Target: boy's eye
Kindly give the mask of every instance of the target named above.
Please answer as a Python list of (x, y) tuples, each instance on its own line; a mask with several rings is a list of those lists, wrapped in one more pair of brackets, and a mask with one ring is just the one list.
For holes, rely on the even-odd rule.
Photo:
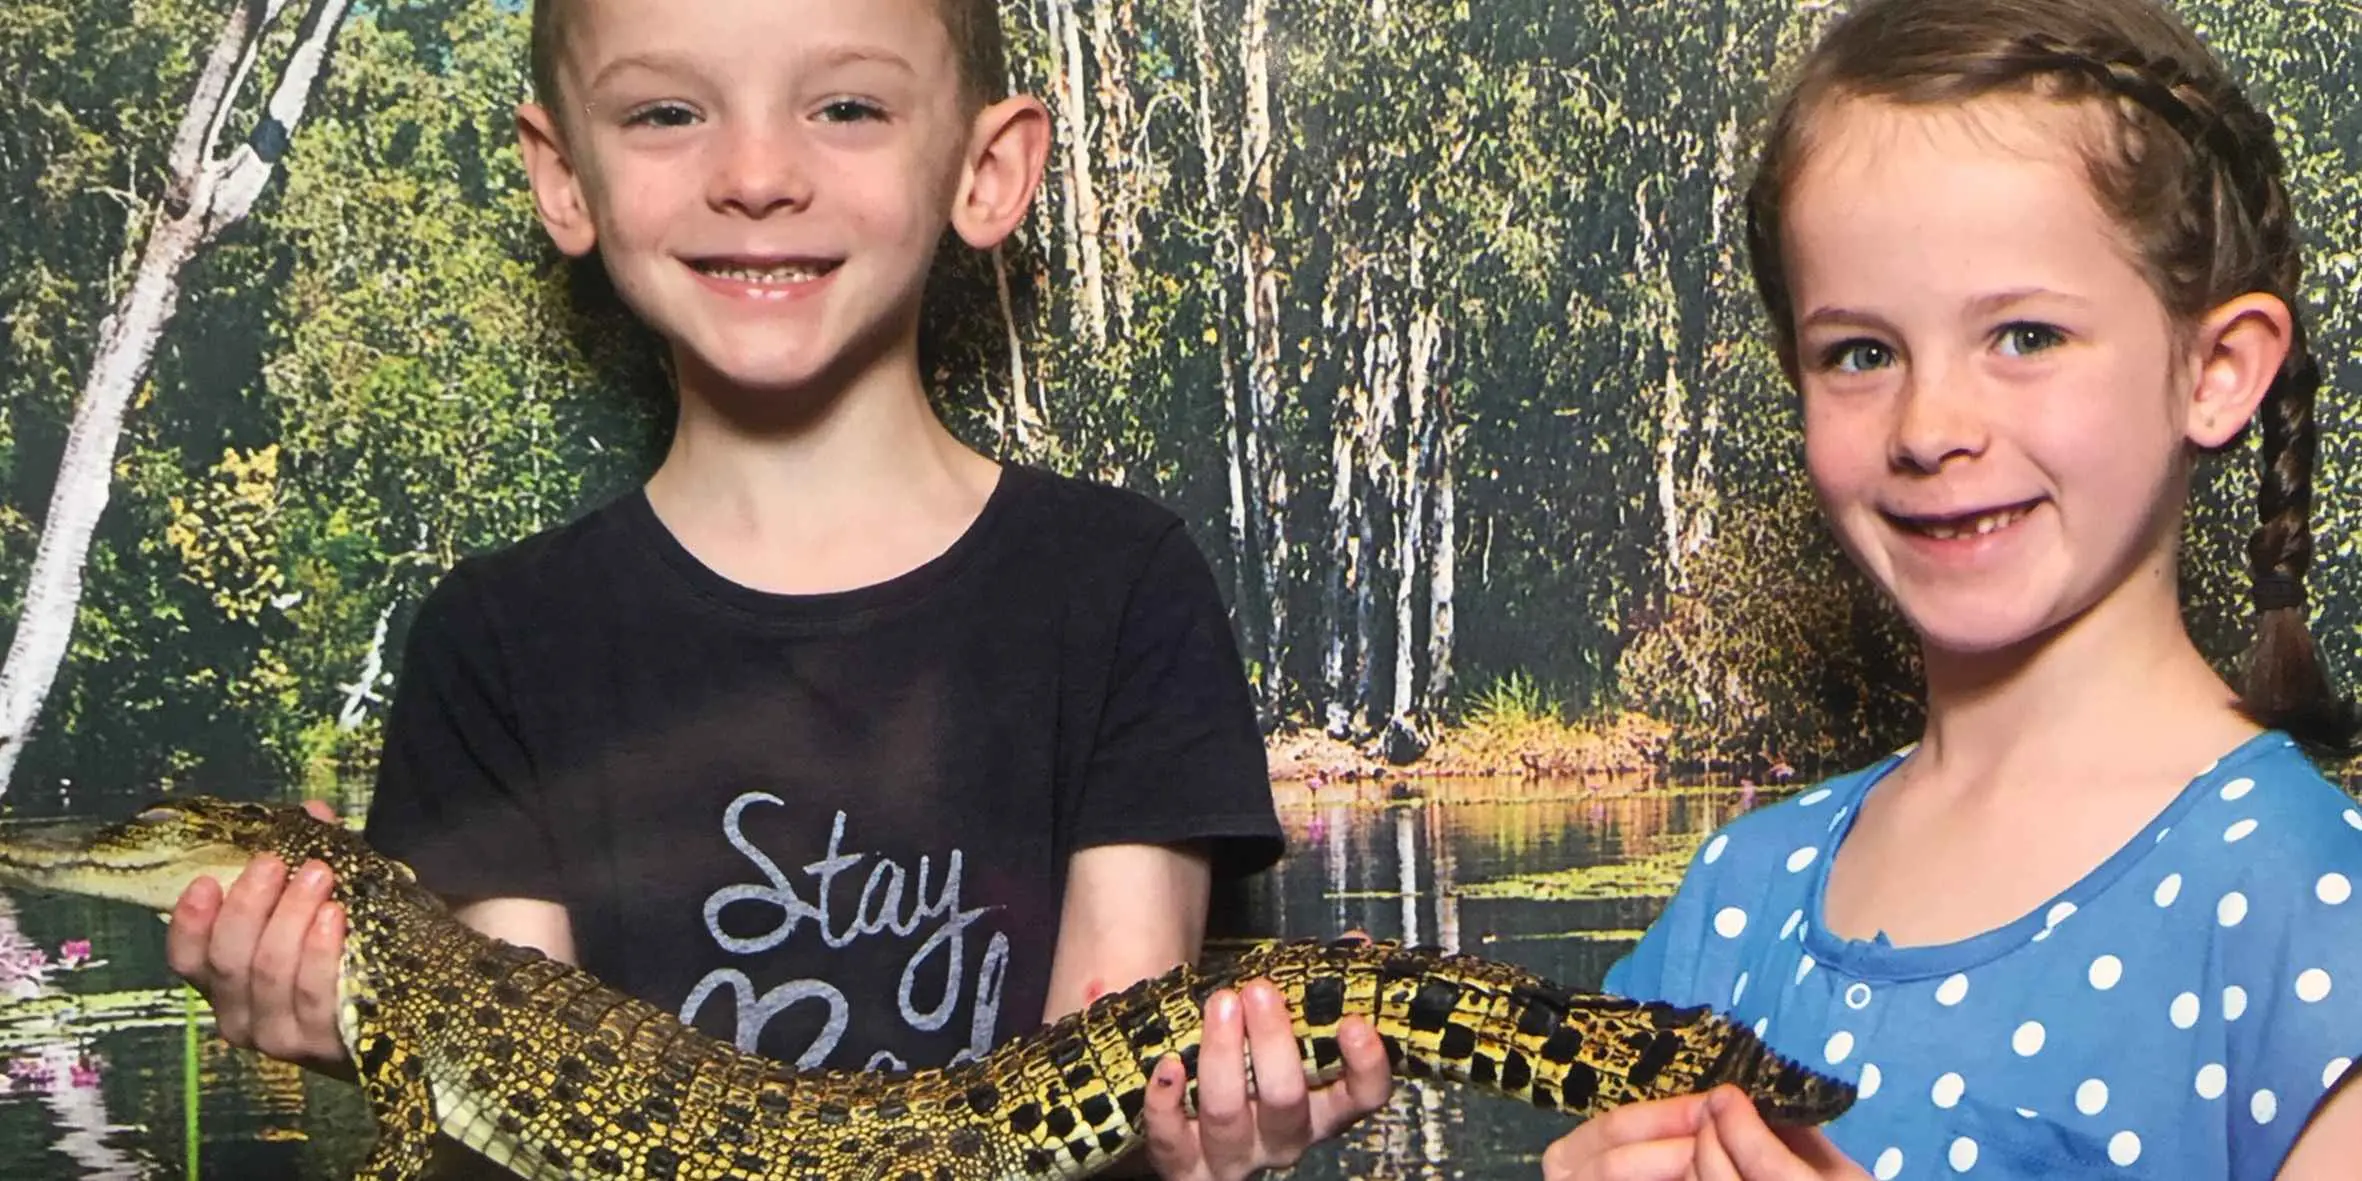
[(883, 118), (885, 112), (876, 105), (860, 100), (847, 98), (832, 100), (821, 107), (819, 114), (823, 121), (837, 123), (851, 123)]
[(2031, 322), (2018, 322), (2003, 326), (1999, 333), (1997, 342), (2004, 355), (2022, 357), (2048, 350), (2064, 343), (2064, 334), (2050, 325)]
[(1837, 343), (1823, 351), (1823, 368), (1849, 373), (1858, 373), (1884, 368), (1895, 361), (1894, 351), (1878, 341), (1867, 339), (1854, 339)]
[(669, 102), (652, 104), (634, 111), (627, 115), (624, 121), (626, 126), (645, 126), (671, 128), (687, 126), (696, 121), (696, 113), (690, 108), (682, 104)]

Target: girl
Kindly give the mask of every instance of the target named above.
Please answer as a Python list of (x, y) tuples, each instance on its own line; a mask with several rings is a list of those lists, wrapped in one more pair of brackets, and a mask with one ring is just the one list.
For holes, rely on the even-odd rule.
[[(2348, 730), (2315, 656), (2304, 615), (2317, 372), (2297, 310), (2298, 248), (2273, 130), (2189, 29), (2146, 0), (1869, 0), (1817, 47), (1777, 116), (1749, 202), (1751, 256), (1788, 378), (1802, 394), (1807, 469), (1842, 546), (1896, 602), (1921, 640), (1927, 677), (1926, 730), (1910, 749), (1736, 822), (1702, 846), (1676, 899), (1606, 983), (1616, 992), (1727, 1008), (1783, 1052), (1858, 1081), (1859, 1104), (1824, 1131), (1774, 1133), (1734, 1094), (1626, 1108), (1580, 1128), (1545, 1155), (1546, 1177), (2081, 1176), (2349, 1176), (2362, 1145), (2362, 1098), (2338, 1086), (2362, 1041), (2362, 811), (2314, 771), (2296, 744), (2341, 745)], [(2239, 692), (2221, 682), (2187, 635), (2177, 607), (2176, 546), (2194, 462), (2239, 440), (2251, 418), (2262, 425), (2261, 525), (2248, 546), (2261, 635)]]

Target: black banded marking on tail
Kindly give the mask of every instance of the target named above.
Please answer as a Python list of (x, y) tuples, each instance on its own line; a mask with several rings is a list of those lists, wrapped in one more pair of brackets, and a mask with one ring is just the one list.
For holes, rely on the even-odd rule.
[(1629, 1082), (1636, 1087), (1648, 1087), (1679, 1052), (1682, 1042), (1680, 1035), (1672, 1030), (1659, 1030), (1650, 1040), (1626, 1075)]
[(1408, 1009), (1408, 1022), (1411, 1029), (1417, 1032), (1435, 1032), (1443, 1029), (1456, 1009), (1463, 989), (1447, 980), (1436, 978), (1425, 981), (1411, 1000)]

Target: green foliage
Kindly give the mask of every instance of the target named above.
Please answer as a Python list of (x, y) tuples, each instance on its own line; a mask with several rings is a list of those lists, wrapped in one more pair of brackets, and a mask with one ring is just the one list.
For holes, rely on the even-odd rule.
[(1562, 721), (1564, 704), (1550, 696), (1540, 683), (1521, 670), (1513, 670), (1500, 677), (1475, 697), (1467, 709), (1464, 720), (1471, 727), (1508, 729)]

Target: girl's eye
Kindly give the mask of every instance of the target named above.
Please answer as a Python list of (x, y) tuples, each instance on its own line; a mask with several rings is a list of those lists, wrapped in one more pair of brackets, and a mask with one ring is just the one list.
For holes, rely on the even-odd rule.
[(822, 121), (836, 123), (848, 123), (882, 119), (885, 112), (876, 105), (856, 99), (838, 99), (828, 102), (819, 111)]
[(674, 128), (687, 126), (695, 122), (697, 115), (691, 108), (679, 103), (657, 103), (639, 109), (627, 115), (624, 121), (626, 126), (644, 126), (666, 128)]
[(2020, 357), (2027, 356), (2054, 348), (2064, 342), (2064, 334), (2050, 325), (2030, 322), (2019, 322), (2003, 326), (1999, 333), (1998, 343), (2004, 355)]
[(1847, 373), (1859, 373), (1884, 368), (1892, 364), (1895, 359), (1893, 350), (1878, 341), (1866, 339), (1856, 339), (1836, 343), (1822, 353), (1824, 368)]

